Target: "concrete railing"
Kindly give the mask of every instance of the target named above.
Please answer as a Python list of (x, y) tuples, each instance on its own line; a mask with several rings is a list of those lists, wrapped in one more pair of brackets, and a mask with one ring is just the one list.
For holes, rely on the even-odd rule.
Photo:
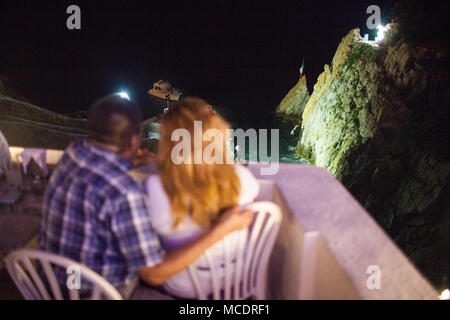
[[(258, 200), (272, 201), (278, 204), (283, 212), (283, 221), (277, 241), (271, 257), (269, 287), (269, 297), (276, 299), (438, 299), (438, 293), (427, 281), (370, 215), (352, 196), (343, 185), (324, 169), (316, 167), (293, 164), (280, 164), (278, 174), (271, 176), (260, 176), (261, 164), (251, 164), (250, 169), (260, 179), (261, 191)], [(378, 281), (379, 289), (373, 286)]]

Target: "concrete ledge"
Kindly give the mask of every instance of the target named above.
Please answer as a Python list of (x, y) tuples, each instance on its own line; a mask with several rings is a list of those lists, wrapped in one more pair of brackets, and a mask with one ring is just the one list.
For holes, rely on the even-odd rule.
[[(260, 176), (261, 164), (252, 164), (249, 169), (262, 180), (262, 197), (266, 200), (272, 200), (281, 206), (285, 217), (273, 254), (271, 263), (276, 263), (278, 283), (273, 278), (270, 282), (273, 298), (290, 299), (299, 299), (298, 287), (300, 283), (298, 278), (303, 238), (303, 233), (310, 231), (318, 231), (338, 264), (344, 272), (350, 284), (362, 299), (437, 299), (439, 294), (419, 272), (370, 215), (352, 196), (343, 185), (324, 169), (316, 167), (292, 164), (281, 164), (278, 173), (272, 176)], [(381, 270), (381, 289), (368, 290), (367, 283), (368, 278), (367, 267), (377, 265)], [(317, 299), (333, 297), (346, 298), (341, 295), (323, 293)], [(340, 290), (334, 285), (331, 281), (329, 290)], [(330, 266), (328, 272), (340, 272)], [(274, 185), (271, 191), (267, 188), (270, 184)]]

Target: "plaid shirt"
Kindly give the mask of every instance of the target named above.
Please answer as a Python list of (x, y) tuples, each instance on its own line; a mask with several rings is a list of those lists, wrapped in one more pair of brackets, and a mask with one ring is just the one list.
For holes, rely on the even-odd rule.
[[(43, 208), (43, 218), (39, 241), (40, 250), (58, 254), (82, 263), (101, 275), (115, 287), (120, 288), (129, 283), (136, 275), (136, 271), (141, 268), (158, 264), (162, 261), (164, 253), (160, 245), (159, 239), (150, 222), (143, 188), (129, 174), (131, 164), (116, 154), (103, 150), (84, 140), (73, 143), (66, 151), (51, 178), (45, 193)], [(55, 270), (58, 280), (65, 285), (67, 278), (66, 270)], [(89, 284), (82, 282), (82, 290), (90, 288)]]

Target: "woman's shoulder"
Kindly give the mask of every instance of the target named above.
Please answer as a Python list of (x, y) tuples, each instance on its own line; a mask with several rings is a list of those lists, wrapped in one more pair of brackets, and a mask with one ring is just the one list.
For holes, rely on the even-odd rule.
[(235, 171), (237, 175), (241, 182), (242, 183), (243, 182), (246, 184), (253, 184), (251, 185), (257, 184), (259, 185), (256, 178), (248, 168), (242, 165), (238, 164), (236, 164), (235, 167)]
[(259, 194), (259, 184), (257, 180), (254, 176), (249, 169), (239, 164), (235, 164), (235, 171), (240, 181), (241, 185), (241, 192), (239, 202), (240, 206), (246, 204), (253, 202)]
[(235, 164), (234, 166), (236, 173), (239, 177), (250, 177), (254, 178), (254, 177), (250, 170), (246, 167), (240, 164)]
[(159, 220), (166, 218), (170, 218), (170, 202), (166, 193), (163, 187), (162, 182), (159, 175), (150, 175), (145, 182), (145, 189), (148, 201), (148, 206), (150, 215), (152, 219)]
[(147, 194), (153, 198), (157, 198), (162, 195), (166, 195), (160, 176), (157, 174), (151, 174), (145, 181), (145, 189), (147, 193)]

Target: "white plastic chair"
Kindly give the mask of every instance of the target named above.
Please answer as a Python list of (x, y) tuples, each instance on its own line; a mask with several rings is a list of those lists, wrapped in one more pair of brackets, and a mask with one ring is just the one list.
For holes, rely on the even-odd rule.
[[(81, 271), (80, 275), (83, 280), (92, 283), (92, 289), (90, 299), (95, 300), (105, 299), (110, 300), (123, 300), (118, 291), (107, 281), (102, 277), (87, 267), (70, 259), (65, 258), (57, 255), (35, 250), (24, 249), (15, 251), (9, 254), (5, 259), (6, 266), (9, 273), (14, 282), (26, 300), (64, 300), (63, 295), (59, 284), (56, 278), (52, 265), (66, 269), (75, 266)], [(36, 269), (37, 261), (41, 264), (43, 272), (45, 275), (52, 294), (51, 295)], [(80, 300), (79, 290), (68, 290), (70, 300)]]
[[(238, 250), (231, 251), (229, 247), (231, 237), (227, 237), (222, 240), (223, 250), (224, 256), (219, 266), (208, 249), (194, 264), (190, 265), (188, 269), (190, 277), (198, 299), (205, 300), (212, 294), (213, 300), (241, 300), (251, 298), (262, 300), (266, 299), (266, 286), (268, 262), (279, 230), (282, 217), (280, 208), (275, 204), (271, 202), (258, 202), (250, 205), (246, 208), (256, 211), (254, 222), (251, 227), (241, 231), (237, 231), (238, 235)], [(207, 286), (199, 280), (199, 264), (200, 260), (207, 261), (210, 274), (211, 286)], [(221, 271), (224, 276), (222, 282), (218, 275)], [(212, 292), (207, 292), (206, 287), (212, 288)], [(218, 269), (223, 267), (223, 271)]]

